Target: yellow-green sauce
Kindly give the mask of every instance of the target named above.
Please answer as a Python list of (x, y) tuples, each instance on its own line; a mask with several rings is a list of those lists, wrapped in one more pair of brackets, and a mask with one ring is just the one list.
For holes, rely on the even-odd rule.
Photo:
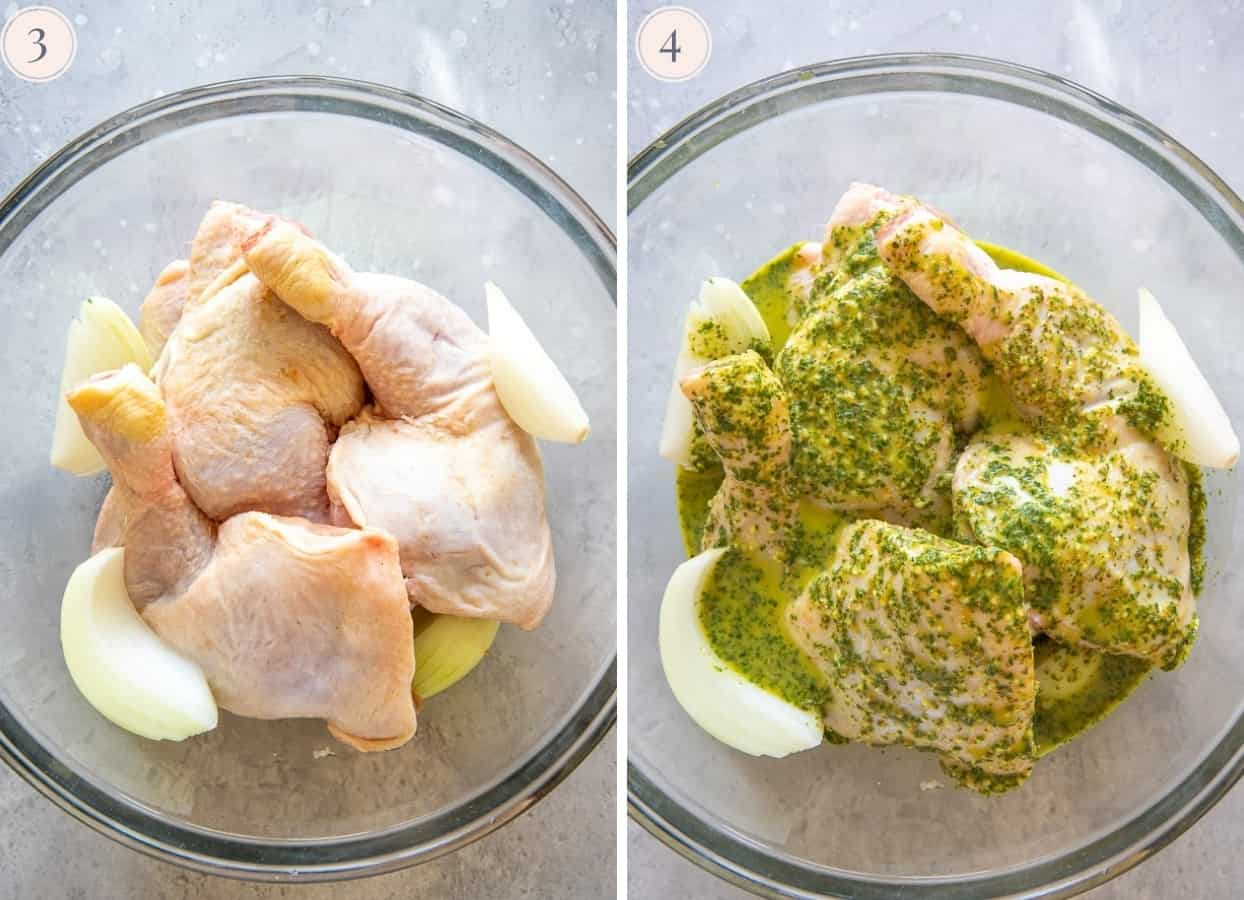
[(987, 253), (999, 267), (1041, 275), (1059, 280), (1068, 283), (1072, 283), (1065, 276), (1039, 262), (1008, 248), (998, 245), (983, 241), (975, 241), (976, 245)]
[(824, 679), (806, 656), (786, 637), (785, 612), (789, 596), (783, 584), (783, 575), (778, 565), (759, 556), (732, 547), (717, 563), (699, 598), (699, 616), (713, 648), (722, 659), (754, 683), (804, 709), (819, 711), (826, 701)]
[(708, 516), (708, 505), (723, 481), (724, 474), (720, 467), (706, 471), (694, 471), (678, 466), (676, 472), (676, 497), (684, 548), (689, 558), (699, 553)]
[(771, 349), (774, 354), (784, 346), (791, 331), (789, 312), (792, 300), (787, 287), (790, 277), (796, 269), (795, 257), (803, 243), (796, 243), (787, 248), (762, 266), (739, 285), (756, 306), (768, 329), (771, 339)]
[(1145, 679), (1152, 667), (1146, 661), (1131, 657), (1101, 653), (1065, 645), (1040, 637), (1034, 645), (1038, 691), (1033, 727), (1037, 755), (1042, 756), (1073, 738), (1105, 717)]
[[(822, 707), (827, 688), (823, 676), (789, 639), (786, 624), (786, 607), (816, 573), (826, 568), (840, 527), (850, 519), (843, 514), (831, 513), (806, 501), (801, 504), (799, 522), (790, 537), (787, 571), (757, 555), (733, 549), (718, 563), (700, 598), (700, 617), (710, 644), (723, 660), (753, 682), (803, 709)], [(1043, 755), (1102, 719), (1145, 679), (1151, 667), (1145, 661), (1063, 646), (1041, 636), (1035, 644), (1038, 684), (1034, 734), (1038, 755)], [(776, 356), (791, 336), (791, 307), (804, 302), (787, 288), (801, 244), (794, 244), (755, 271), (740, 285), (761, 313), (772, 338), (771, 353)], [(709, 504), (724, 478), (720, 466), (694, 472), (679, 467), (676, 476), (677, 503), (684, 546), (689, 556), (699, 553)], [(1193, 588), (1199, 592), (1204, 569), (1203, 552), (1205, 498), (1198, 469), (1188, 466), (1194, 522), (1188, 546), (1193, 558)], [(991, 374), (982, 412), (982, 425), (998, 430), (1019, 421), (1006, 388)], [(1010, 249), (983, 242), (976, 242), (998, 265), (1068, 281), (1063, 275)]]

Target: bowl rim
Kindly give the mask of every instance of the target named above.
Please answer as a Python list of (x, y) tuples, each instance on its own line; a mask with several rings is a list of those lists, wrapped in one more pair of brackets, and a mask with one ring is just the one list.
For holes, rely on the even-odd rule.
[[(208, 874), (259, 881), (328, 881), (368, 876), (422, 863), (460, 848), (500, 828), (550, 793), (600, 742), (616, 720), (616, 646), (574, 708), (554, 725), (544, 743), (470, 798), (420, 819), (367, 834), (336, 837), (263, 839), (181, 824), (122, 795), (113, 795), (76, 776), (37, 740), (0, 700), (0, 759), (44, 796), (95, 831), (144, 854)], [(327, 76), (290, 75), (247, 78), (194, 86), (127, 108), (72, 139), (18, 183), (0, 203), (0, 254), (4, 253), (28, 223), (84, 175), (141, 143), (195, 123), (260, 113), (294, 111), (345, 114), (427, 136), (481, 164), (524, 194), (574, 242), (601, 280), (616, 308), (616, 239), (611, 229), (583, 198), (541, 160), (499, 132), (462, 113), (411, 92), (370, 82)]]
[[(628, 216), (660, 185), (703, 152), (769, 117), (758, 105), (779, 96), (828, 85), (858, 83), (812, 103), (877, 91), (867, 86), (899, 76), (934, 76), (926, 85), (902, 90), (948, 91), (946, 81), (991, 90), (959, 90), (970, 95), (1003, 99), (1055, 116), (1101, 137), (1149, 168), (1189, 201), (1244, 262), (1244, 201), (1196, 155), (1147, 119), (1080, 84), (1042, 70), (987, 57), (953, 53), (914, 52), (867, 55), (808, 64), (751, 82), (701, 107), (649, 143), (628, 162)], [(900, 876), (885, 878), (808, 865), (772, 854), (733, 831), (708, 824), (660, 789), (628, 753), (627, 760), (628, 813), (650, 834), (688, 860), (736, 886), (769, 897), (849, 896), (855, 898), (890, 898), (896, 890), (915, 891), (928, 898), (1016, 896), (1048, 898), (1073, 896), (1109, 881), (1161, 850), (1203, 816), (1244, 774), (1244, 715), (1240, 715), (1185, 777), (1153, 803), (1116, 828), (1063, 855), (1011, 867), (998, 874), (938, 877)], [(1061, 110), (1020, 102), (1024, 94), (1062, 105)]]

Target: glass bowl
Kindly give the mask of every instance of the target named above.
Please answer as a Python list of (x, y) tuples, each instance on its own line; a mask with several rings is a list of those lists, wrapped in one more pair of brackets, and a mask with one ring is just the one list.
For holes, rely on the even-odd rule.
[(1237, 347), (1244, 330), (1244, 204), (1190, 152), (1146, 121), (1089, 91), (1052, 75), (991, 60), (947, 55), (893, 55), (814, 65), (746, 86), (683, 121), (636, 157), (629, 171), (629, 670), (629, 793), (632, 814), (658, 838), (704, 867), (756, 892), (785, 896), (892, 897), (905, 890), (929, 897), (1055, 896), (1073, 894), (1118, 874), (1172, 840), (1228, 790), (1244, 770), (1244, 606), (1238, 603), (1236, 473), (1214, 472), (1208, 480), (1210, 542), (1200, 638), (1183, 668), (1151, 678), (1105, 722), (1043, 760), (1023, 788), (992, 800), (947, 785), (933, 756), (903, 749), (828, 746), (781, 760), (750, 758), (714, 741), (681, 712), (664, 680), (657, 647), (658, 609), (665, 581), (683, 557), (674, 504), (672, 466), (655, 453), (685, 307), (706, 275), (740, 278), (795, 240), (820, 239), (833, 204), (853, 179), (920, 196), (948, 211), (971, 235), (1016, 249), (1073, 278), (1136, 333), (1136, 287), (1146, 285), (1160, 298), (1238, 426), (1244, 426), (1244, 362)]
[[(0, 206), (0, 309), (9, 383), (0, 400), (9, 435), (0, 480), (0, 567), (7, 582), (0, 611), (0, 757), (57, 804), (92, 827), (134, 848), (211, 873), (273, 880), (342, 878), (398, 868), (455, 849), (510, 820), (554, 787), (597, 743), (614, 720), (616, 591), (615, 244), (609, 229), (570, 188), (530, 155), (476, 121), (405, 92), (332, 78), (295, 77), (240, 81), (192, 89), (123, 112), (68, 145), (21, 183)], [(501, 283), (578, 390), (595, 430), (583, 446), (544, 445), (550, 516), (558, 565), (558, 595), (546, 623), (532, 634), (506, 626), (483, 664), (467, 680), (423, 704), (416, 738), (398, 751), (362, 755), (334, 742), (320, 721), (261, 722), (225, 715), (217, 731), (182, 743), (148, 742), (117, 729), (89, 708), (69, 679), (58, 640), (59, 599), (71, 570), (88, 555), (93, 521), (108, 479), (75, 479), (48, 466), (47, 457), (67, 325), (86, 294), (109, 295), (136, 317), (141, 299), (164, 263), (185, 253), (199, 217), (215, 197), (293, 215), (358, 266), (415, 278), (441, 290), (484, 324), (483, 281)]]

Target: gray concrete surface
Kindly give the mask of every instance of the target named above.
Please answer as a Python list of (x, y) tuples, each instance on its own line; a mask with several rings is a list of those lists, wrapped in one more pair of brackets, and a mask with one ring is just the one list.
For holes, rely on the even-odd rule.
[[(739, 0), (691, 1), (686, 4), (703, 15), (713, 33), (713, 56), (699, 76), (685, 83), (661, 83), (648, 76), (631, 55), (627, 69), (628, 152), (632, 155), (686, 115), (731, 90), (759, 78), (806, 63), (869, 53), (926, 50), (956, 51), (1003, 58), (1057, 73), (1105, 94), (1153, 120), (1191, 148), (1239, 192), (1244, 190), (1244, 79), (1240, 61), (1244, 48), (1244, 5), (1238, 0), (1029, 0), (1002, 3), (995, 0), (827, 0), (817, 4)], [(1242, 896), (1244, 859), (1237, 850), (1244, 839), (1244, 791), (1236, 790), (1180, 839), (1151, 860), (1089, 895), (1095, 900), (1134, 898), (1220, 900)], [(628, 874), (631, 897), (739, 898), (746, 895), (674, 855), (632, 822), (628, 826)], [(665, 3), (633, 0), (628, 7), (630, 46), (642, 17)]]
[[(45, 0), (76, 22), (78, 53), (71, 70), (54, 82), (38, 85), (21, 82), (0, 67), (0, 194), (6, 193), (29, 171), (73, 136), (130, 105), (194, 84), (265, 74), (333, 74), (399, 86), (461, 110), (501, 131), (549, 163), (612, 224), (615, 210), (616, 85), (614, 4), (605, 0), (572, 0), (537, 4), (516, 0), (420, 0), (279, 0), (263, 3), (215, 3), (202, 0)], [(72, 820), (0, 765), (0, 898), (308, 898), (596, 898), (615, 896), (615, 754), (613, 733), (553, 794), (515, 822), (457, 854), (404, 872), (345, 885), (306, 887), (248, 885), (187, 872), (126, 850)], [(6, 20), (22, 4), (0, 0)]]

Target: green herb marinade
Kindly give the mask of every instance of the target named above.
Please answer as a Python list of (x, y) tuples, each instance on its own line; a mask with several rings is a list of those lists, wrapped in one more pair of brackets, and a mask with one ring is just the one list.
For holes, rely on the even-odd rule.
[(1199, 595), (1203, 588), (1206, 567), (1205, 548), (1207, 533), (1206, 513), (1207, 505), (1203, 474), (1200, 468), (1190, 463), (1184, 463), (1184, 469), (1188, 481), (1191, 519), (1188, 541), (1188, 546), (1191, 562), (1191, 585), (1194, 595)]
[(780, 253), (741, 282), (740, 286), (757, 308), (768, 329), (771, 339), (771, 350), (775, 354), (784, 346), (791, 331), (791, 326), (788, 318), (791, 298), (787, 283), (796, 268), (795, 257), (803, 243), (796, 243)]
[(825, 688), (823, 679), (813, 665), (786, 637), (784, 615), (788, 596), (782, 589), (782, 575), (777, 565), (732, 547), (718, 562), (700, 597), (699, 614), (710, 644), (719, 657), (753, 683), (801, 708), (819, 712), (825, 701)]
[(1141, 684), (1153, 668), (1146, 662), (1132, 657), (1099, 653), (1068, 646), (1040, 637), (1034, 645), (1038, 691), (1033, 727), (1037, 756), (1043, 756), (1070, 740), (1101, 720)]

